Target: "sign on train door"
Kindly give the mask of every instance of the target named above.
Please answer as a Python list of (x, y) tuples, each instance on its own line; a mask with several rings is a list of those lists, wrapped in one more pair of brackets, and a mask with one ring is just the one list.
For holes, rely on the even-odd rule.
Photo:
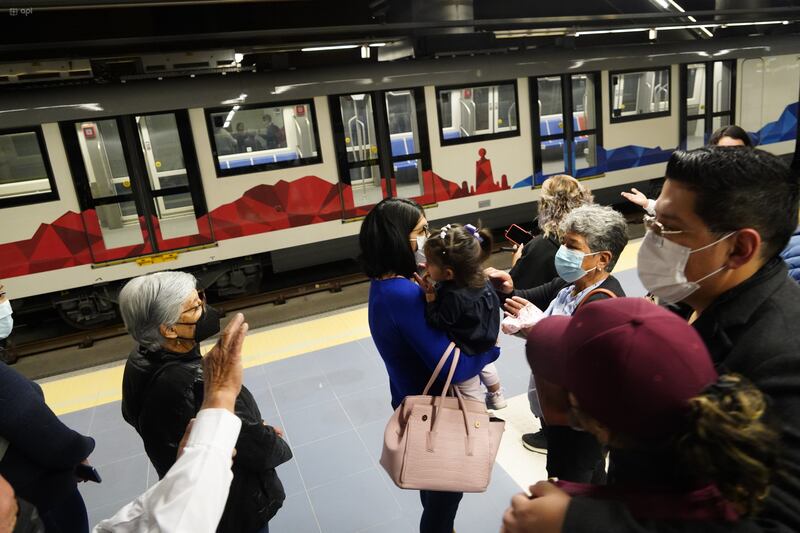
[(107, 262), (212, 243), (213, 239), (191, 136), (187, 112), (172, 112), (62, 123), (61, 129), (82, 212), (82, 217), (94, 262)]
[(365, 214), (371, 206), (390, 196), (414, 198), (424, 203), (434, 203), (434, 197), (423, 95), (421, 88), (330, 96), (331, 116), (335, 139), (343, 215), (345, 219)]

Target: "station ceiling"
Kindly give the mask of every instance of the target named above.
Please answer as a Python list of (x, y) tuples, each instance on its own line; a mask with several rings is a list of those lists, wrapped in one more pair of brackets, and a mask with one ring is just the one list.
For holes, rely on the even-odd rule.
[[(310, 66), (476, 54), (512, 53), (522, 50), (552, 47), (581, 48), (656, 41), (670, 41), (799, 32), (800, 0), (563, 0), (552, 2), (537, 0), (246, 0), (27, 0), (1, 3), (17, 5), (0, 11), (0, 64), (74, 59), (91, 61), (94, 75), (111, 81), (116, 77), (146, 74), (141, 57), (218, 50), (236, 52), (239, 67), (266, 70), (283, 70)], [(308, 48), (345, 47), (315, 53)]]

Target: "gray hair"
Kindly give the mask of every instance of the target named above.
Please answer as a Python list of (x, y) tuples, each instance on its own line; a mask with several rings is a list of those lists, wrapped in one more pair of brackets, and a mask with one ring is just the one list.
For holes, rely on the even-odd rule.
[(140, 276), (132, 279), (123, 287), (119, 294), (119, 305), (121, 314), (127, 330), (137, 343), (150, 350), (161, 349), (163, 338), (160, 331), (160, 325), (170, 326), (178, 322), (184, 304), (196, 286), (196, 280), (193, 275), (178, 271), (163, 271)]
[(612, 258), (606, 270), (611, 272), (628, 241), (627, 224), (622, 214), (609, 207), (594, 204), (578, 207), (569, 212), (560, 225), (561, 235), (572, 232), (584, 237), (591, 252), (610, 251)]

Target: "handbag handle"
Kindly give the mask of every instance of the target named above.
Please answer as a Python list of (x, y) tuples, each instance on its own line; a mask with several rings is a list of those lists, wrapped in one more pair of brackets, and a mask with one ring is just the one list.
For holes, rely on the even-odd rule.
[[(424, 395), (428, 395), (428, 390), (431, 385), (440, 372), (447, 358), (455, 346), (455, 351), (441, 395), (437, 396), (434, 401), (431, 419), (431, 425), (426, 437), (428, 452), (434, 450), (440, 413), (444, 402), (444, 399), (451, 387), (452, 381), (460, 356), (460, 350), (451, 342), (438, 364), (431, 379), (425, 389)], [(459, 391), (455, 388), (455, 395), (458, 399), (459, 406), (463, 416), (465, 425), (467, 432), (467, 454), (472, 455), (472, 432), (468, 422), (467, 411), (462, 397)]]
[(579, 303), (576, 307), (576, 311), (580, 308), (587, 303), (590, 298), (598, 294), (605, 294), (609, 298), (615, 298), (618, 296), (610, 290), (603, 288), (596, 288), (589, 292)]
[[(435, 381), (438, 377), (446, 361), (456, 346), (454, 342), (450, 342), (448, 346), (440, 359), (424, 389), (422, 395), (428, 395), (430, 389)], [(448, 387), (458, 360), (458, 354), (460, 351), (459, 349), (453, 364), (451, 364), (450, 371), (444, 391), (446, 393)]]

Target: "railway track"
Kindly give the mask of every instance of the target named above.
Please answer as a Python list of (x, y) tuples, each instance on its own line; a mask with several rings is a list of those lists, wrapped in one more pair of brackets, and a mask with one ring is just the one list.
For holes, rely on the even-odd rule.
[[(238, 311), (268, 304), (281, 305), (290, 299), (326, 291), (334, 293), (339, 292), (344, 287), (366, 282), (368, 278), (362, 273), (354, 273), (289, 287), (213, 303), (214, 307), (224, 312)], [(98, 341), (128, 335), (124, 325), (117, 324), (86, 331), (70, 333), (52, 338), (32, 341), (17, 345), (12, 348), (11, 357), (15, 360), (19, 358), (70, 347), (86, 348), (91, 346)]]

